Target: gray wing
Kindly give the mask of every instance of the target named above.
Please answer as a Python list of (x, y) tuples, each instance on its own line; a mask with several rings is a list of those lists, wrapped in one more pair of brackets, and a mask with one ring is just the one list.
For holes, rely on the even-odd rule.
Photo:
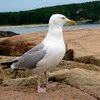
[(40, 43), (42, 44), (39, 44), (25, 53), (26, 54), (21, 55), (23, 56), (29, 53), (32, 53), (36, 51), (42, 50), (44, 48), (44, 44)]
[(14, 63), (15, 70), (16, 69), (28, 69), (35, 68), (37, 63), (45, 56), (46, 52), (47, 51), (43, 50), (44, 46), (43, 44), (40, 44), (30, 50), (20, 57), (18, 61)]

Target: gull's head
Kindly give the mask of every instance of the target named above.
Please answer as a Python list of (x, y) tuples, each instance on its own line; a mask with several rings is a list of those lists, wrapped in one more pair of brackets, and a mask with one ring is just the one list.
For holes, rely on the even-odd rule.
[(70, 24), (75, 25), (77, 23), (74, 21), (69, 19), (65, 16), (60, 14), (54, 14), (50, 17), (49, 24), (49, 25), (56, 26), (61, 26), (61, 27), (65, 24)]

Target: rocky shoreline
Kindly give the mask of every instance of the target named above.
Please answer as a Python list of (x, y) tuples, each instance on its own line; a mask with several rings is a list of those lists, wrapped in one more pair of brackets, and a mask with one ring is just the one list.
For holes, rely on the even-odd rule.
[[(20, 70), (2, 69), (1, 70), (2, 66), (0, 66), (0, 89), (2, 92), (0, 95), (1, 100), (13, 100), (17, 98), (19, 100), (34, 100), (39, 100), (37, 99), (44, 100), (71, 100), (100, 100), (100, 43), (100, 30), (99, 28), (97, 29), (76, 29), (72, 30), (64, 31), (64, 37), (67, 49), (67, 51), (65, 56), (63, 60), (56, 68), (51, 70), (49, 74), (50, 80), (51, 81), (57, 81), (58, 83), (56, 87), (51, 89), (48, 89), (47, 93), (42, 94), (38, 94), (36, 91), (36, 87), (37, 83), (36, 77), (32, 70)], [(41, 32), (41, 34), (39, 33), (33, 34), (33, 33), (21, 35), (11, 36), (13, 37), (7, 37), (4, 39), (0, 39), (0, 46), (4, 46), (8, 51), (12, 48), (13, 50), (9, 52), (9, 56), (0, 56), (0, 62), (2, 62), (15, 58), (13, 55), (18, 56), (24, 53), (25, 51), (17, 51), (16, 55), (14, 50), (20, 50), (17, 48), (22, 48), (25, 46), (20, 46), (15, 43), (17, 43), (25, 45), (29, 48), (26, 51), (41, 42), (45, 36), (46, 34), (45, 32)], [(10, 49), (5, 46), (5, 40), (7, 45), (9, 45), (9, 40), (11, 44)], [(2, 48), (3, 53), (5, 49)], [(15, 49), (13, 48), (18, 47)], [(3, 95), (7, 94), (6, 95), (6, 96)]]

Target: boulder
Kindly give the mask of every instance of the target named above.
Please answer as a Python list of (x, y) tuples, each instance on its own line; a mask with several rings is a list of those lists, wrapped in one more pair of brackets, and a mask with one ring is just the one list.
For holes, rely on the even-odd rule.
[[(77, 62), (67, 61), (63, 60), (56, 68), (51, 70), (49, 74), (49, 81), (54, 81), (58, 82), (57, 86), (55, 88), (49, 89), (48, 88), (47, 93), (46, 93), (41, 96), (42, 95), (35, 96), (37, 95), (36, 91), (37, 81), (36, 75), (32, 72), (34, 71), (26, 70), (16, 70), (6, 69), (4, 70), (0, 69), (0, 86), (1, 86), (7, 86), (3, 88), (3, 90), (0, 88), (3, 91), (2, 93), (6, 92), (5, 91), (4, 89), (6, 89), (6, 91), (9, 91), (7, 94), (7, 96), (9, 96), (14, 99), (14, 98), (16, 95), (18, 89), (18, 97), (22, 99), (25, 96), (21, 93), (23, 93), (24, 90), (27, 96), (27, 91), (30, 95), (29, 96), (25, 98), (30, 98), (30, 100), (31, 93), (33, 97), (37, 99), (42, 98), (44, 97), (44, 95), (47, 100), (49, 95), (49, 100), (53, 98), (55, 98), (55, 100), (59, 100), (57, 99), (59, 98), (67, 100), (74, 100), (72, 99), (81, 100), (96, 100), (100, 99), (99, 93), (100, 93), (100, 73), (100, 67), (95, 65), (81, 63)], [(2, 61), (10, 59), (15, 58), (13, 57), (7, 57), (1, 57)], [(43, 83), (43, 78), (41, 78), (41, 82)], [(2, 95), (0, 96), (1, 98), (2, 96)], [(10, 92), (10, 94), (8, 93)], [(21, 94), (21, 96), (19, 95)], [(26, 86), (28, 87), (25, 87)], [(23, 97), (22, 96), (23, 95)]]
[(34, 33), (31, 34), (19, 35), (11, 37), (8, 37), (3, 39), (2, 37), (0, 40), (1, 40), (0, 43), (0, 55), (13, 56), (20, 56), (21, 55), (33, 47), (39, 43), (41, 43), (39, 42), (43, 39), (41, 38), (45, 38), (43, 36), (45, 35), (41, 34), (43, 35), (34, 34), (36, 33), (32, 34)]
[[(51, 70), (51, 72), (52, 72), (64, 69), (68, 69), (71, 70), (69, 69), (79, 68), (88, 70), (95, 71), (99, 72), (100, 71), (100, 67), (96, 66), (97, 65), (87, 64), (77, 62), (71, 61), (62, 60), (62, 62), (60, 62), (60, 64), (58, 66)], [(1, 78), (0, 76), (1, 80), (2, 78), (8, 79), (21, 78), (28, 77), (32, 75), (34, 75), (33, 70), (19, 70), (5, 69), (3, 70), (2, 68), (1, 70), (2, 66), (0, 66), (1, 68), (0, 69), (0, 74)], [(17, 57), (4, 56), (0, 56), (0, 63), (3, 62), (11, 60)], [(3, 74), (3, 77), (2, 76)]]
[[(0, 94), (0, 99), (3, 100), (16, 100), (14, 99), (23, 100), (34, 100), (32, 99), (37, 100), (97, 100), (96, 98), (92, 96), (87, 93), (84, 92), (80, 90), (70, 86), (71, 85), (59, 84), (57, 87), (52, 89), (48, 89), (46, 93), (37, 93), (35, 88), (34, 90), (34, 86), (29, 86), (31, 87), (27, 86), (22, 87), (24, 86), (17, 87), (19, 86), (15, 87), (0, 87), (0, 89), (2, 92)], [(35, 87), (36, 89), (36, 86)]]
[[(63, 61), (55, 68), (50, 71), (49, 76), (49, 80), (52, 81), (57, 81), (58, 83), (57, 87), (56, 88), (48, 89), (46, 93), (42, 95), (36, 93), (36, 89), (37, 81), (36, 76), (33, 72), (33, 70), (16, 70), (6, 69), (4, 70), (0, 68), (0, 89), (2, 92), (0, 94), (0, 98), (7, 99), (16, 99), (16, 96), (17, 98), (22, 100), (24, 97), (24, 100), (31, 99), (44, 99), (48, 100), (48, 98), (52, 100), (53, 99), (58, 100), (62, 99), (69, 100), (99, 100), (100, 98), (100, 71), (100, 48), (99, 44), (100, 40), (99, 38), (100, 34), (99, 33), (100, 29), (78, 29), (80, 30), (74, 29), (76, 30), (72, 30), (64, 31), (65, 44), (66, 42), (67, 44), (67, 51)], [(40, 33), (42, 34), (38, 33), (34, 34), (33, 33), (22, 35), (20, 35), (2, 39), (0, 39), (0, 47), (1, 45), (0, 52), (1, 54), (6, 54), (7, 51), (9, 53), (6, 55), (21, 55), (25, 52), (39, 43), (43, 40), (46, 34), (45, 32)], [(16, 57), (0, 56), (0, 62), (4, 62), (8, 60), (15, 58)], [(4, 94), (8, 94), (5, 96), (1, 95)], [(41, 83), (43, 80), (43, 78), (41, 78)], [(70, 61), (64, 61), (66, 60), (72, 60)], [(23, 48), (27, 48), (28, 49), (23, 49)], [(3, 50), (5, 50), (5, 53), (4, 52)], [(15, 44), (18, 43), (17, 45)], [(2, 49), (2, 53), (1, 52)]]
[(90, 95), (94, 97), (98, 100), (100, 100), (100, 86), (78, 86), (78, 90), (79, 89), (84, 92), (89, 94)]
[(96, 55), (92, 56), (85, 56), (79, 57), (74, 59), (74, 61), (82, 63), (95, 65), (100, 66), (100, 55), (98, 58), (98, 55), (94, 56)]
[(5, 37), (10, 37), (16, 35), (17, 35), (19, 34), (11, 31), (0, 31), (0, 38)]
[[(67, 84), (69, 84), (73, 86), (83, 86), (87, 85), (85, 86), (90, 85), (91, 87), (91, 85), (95, 86), (95, 85), (97, 86), (98, 85), (99, 87), (100, 83), (100, 76), (99, 78), (100, 73), (100, 69), (96, 69), (96, 67), (95, 67), (92, 69), (88, 70), (84, 68), (80, 67), (81, 68), (77, 67), (78, 68), (72, 67), (71, 69), (71, 66), (68, 70), (68, 67), (63, 66), (62, 68), (56, 68), (55, 71), (51, 71), (50, 75), (49, 73), (50, 79), (50, 80), (54, 81), (63, 82)], [(5, 73), (4, 77), (5, 76), (6, 76), (4, 81), (4, 85), (6, 83), (9, 85), (11, 81), (11, 85), (13, 82), (15, 86), (15, 83), (18, 83), (18, 85), (20, 80), (21, 84), (22, 84), (23, 81), (25, 85), (25, 83), (25, 82), (29, 82), (27, 83), (26, 84), (31, 83), (32, 83), (31, 80), (31, 78), (21, 79), (18, 78), (22, 77), (17, 75), (19, 75), (19, 70), (16, 75), (15, 72), (13, 72), (9, 74)], [(21, 74), (25, 77), (26, 75), (28, 78), (29, 74), (27, 75), (27, 73), (23, 72), (25, 73), (24, 75), (22, 71)], [(33, 75), (34, 77), (35, 75), (31, 73), (30, 77), (31, 76)], [(32, 81), (33, 80), (35, 80), (36, 76), (34, 79), (32, 77)], [(13, 78), (10, 76), (11, 74), (13, 77)], [(17, 79), (13, 79), (16, 77)], [(25, 81), (26, 80), (27, 80), (29, 81)], [(9, 75), (9, 79), (8, 77)]]
[[(99, 40), (100, 35), (99, 33), (100, 29), (98, 28), (96, 29), (76, 29), (64, 31), (64, 38), (67, 49), (71, 49), (74, 50), (74, 58), (76, 58), (84, 56), (98, 55), (99, 54), (100, 56), (100, 45), (99, 47), (100, 39)], [(19, 35), (0, 39), (0, 45), (2, 49), (2, 51), (6, 49), (6, 52), (10, 52), (9, 56), (10, 55), (21, 55), (28, 50), (38, 44), (43, 40), (46, 35), (46, 32), (38, 32), (40, 33), (36, 32), (38, 33), (32, 33)], [(10, 44), (10, 49), (7, 47), (5, 47), (8, 45)], [(5, 41), (9, 41), (10, 42), (6, 42), (6, 46), (5, 46)], [(25, 48), (24, 52), (22, 49), (24, 49)], [(5, 55), (9, 55), (7, 54), (5, 53)], [(18, 49), (20, 48), (21, 50)]]
[(69, 61), (73, 61), (74, 59), (74, 50), (70, 49), (66, 50), (66, 51), (65, 55), (63, 59)]

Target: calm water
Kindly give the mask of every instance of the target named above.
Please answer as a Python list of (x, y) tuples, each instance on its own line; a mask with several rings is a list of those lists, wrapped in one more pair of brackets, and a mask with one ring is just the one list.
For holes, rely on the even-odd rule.
[[(17, 28), (10, 28), (0, 29), (3, 31), (12, 31), (18, 33), (23, 34), (31, 32), (40, 32), (47, 31), (48, 30), (48, 26), (39, 26), (35, 27), (31, 27)], [(74, 25), (68, 26), (64, 26), (64, 30), (69, 29), (74, 29), (87, 28), (100, 28), (100, 24), (86, 24), (82, 25)]]

